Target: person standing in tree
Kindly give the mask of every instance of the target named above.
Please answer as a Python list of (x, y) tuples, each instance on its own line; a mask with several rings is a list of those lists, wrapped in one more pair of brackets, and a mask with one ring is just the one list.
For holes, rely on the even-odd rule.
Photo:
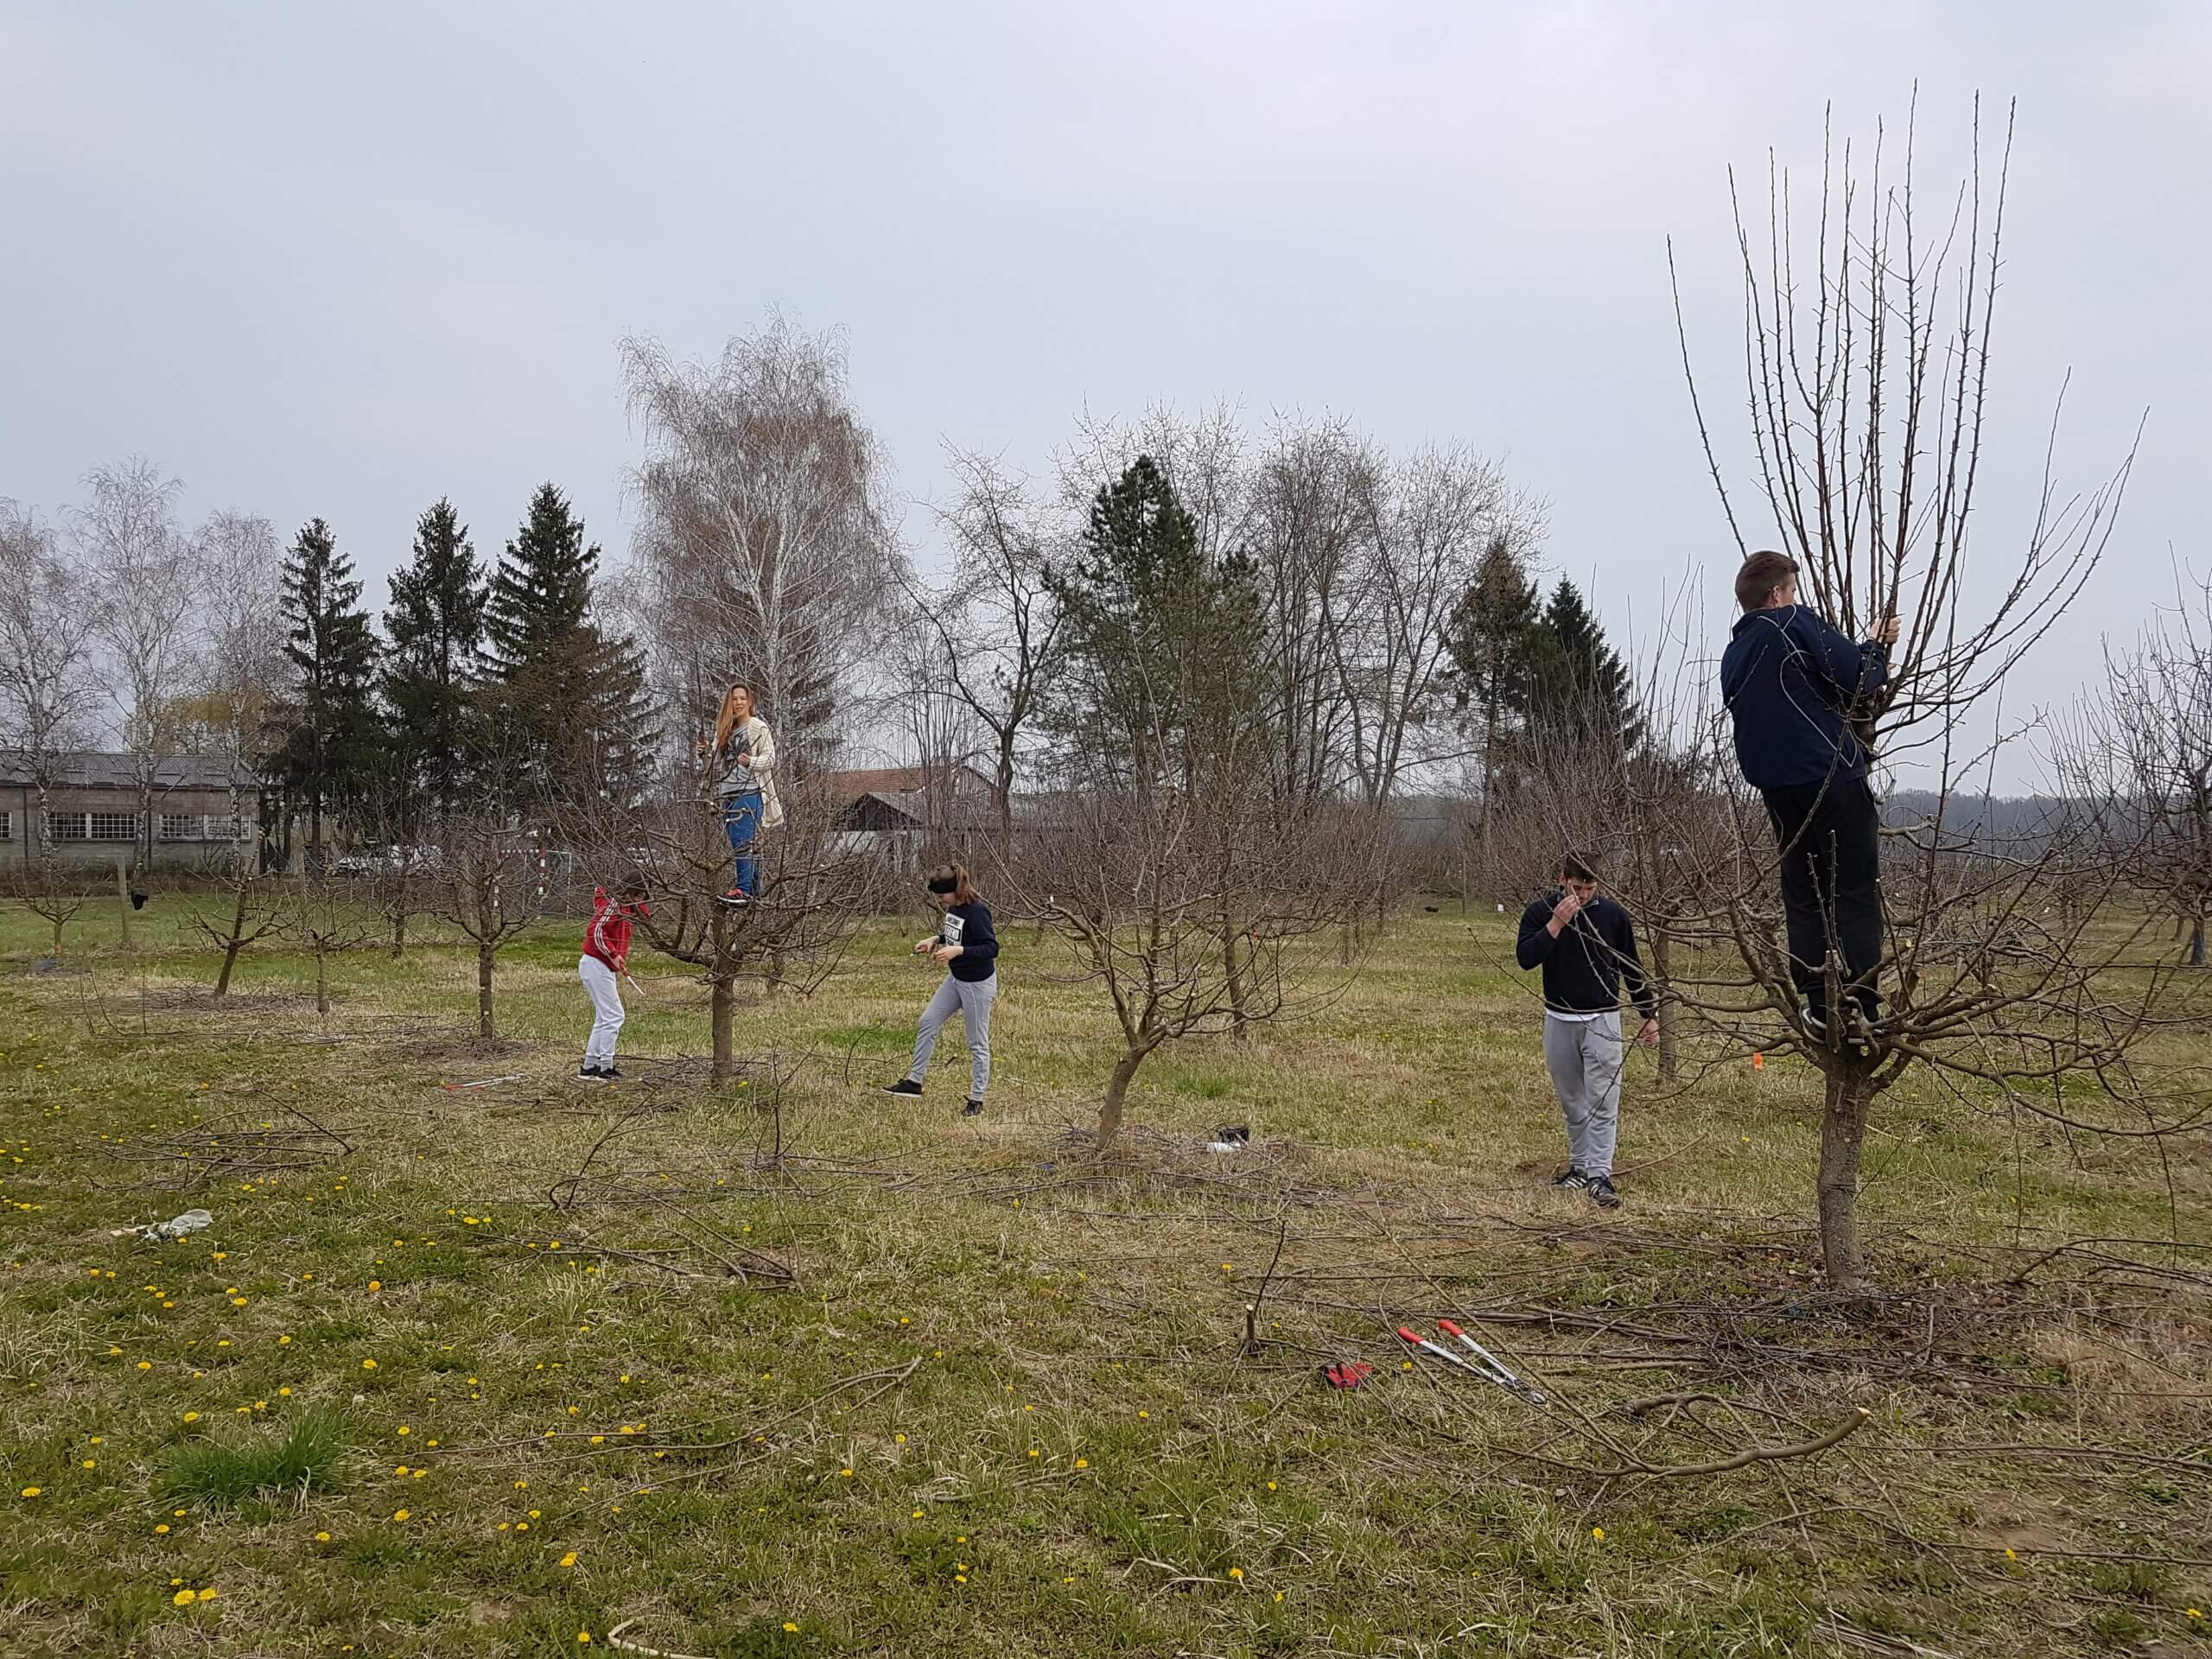
[(762, 831), (782, 823), (784, 815), (774, 784), (775, 747), (768, 726), (755, 714), (751, 688), (741, 683), (729, 686), (721, 707), (710, 752), (702, 743), (701, 755), (725, 767), (717, 787), (724, 825), (734, 855), (733, 884), (724, 896), (726, 902), (742, 906), (758, 896), (758, 857), (752, 849)]
[(1826, 965), (1832, 953), (1841, 960), (1840, 993), (1869, 1031), (1878, 1014), (1883, 917), (1878, 883), (1878, 806), (1867, 779), (1868, 754), (1853, 722), (1866, 699), (1887, 680), (1887, 648), (1898, 638), (1898, 618), (1889, 614), (1866, 642), (1854, 642), (1797, 601), (1797, 563), (1780, 552), (1762, 550), (1745, 560), (1734, 583), (1742, 612), (1721, 660), (1720, 685), (1732, 722), (1736, 751), (1744, 777), (1762, 796), (1778, 846), (1789, 955), (1807, 1027), (1815, 1039), (1826, 1039), (1830, 1014)]
[(1621, 1203), (1611, 1179), (1625, 1052), (1619, 1014), (1623, 978), (1643, 1020), (1635, 1040), (1647, 1047), (1657, 1041), (1656, 997), (1640, 962), (1630, 918), (1623, 906), (1599, 893), (1596, 875), (1582, 861), (1569, 855), (1560, 860), (1557, 889), (1531, 902), (1522, 916), (1516, 957), (1523, 970), (1541, 967), (1545, 1018), (1543, 1045), (1547, 1068), (1559, 1096), (1568, 1140), (1569, 1167), (1552, 1183), (1557, 1187), (1586, 1191), (1597, 1206), (1611, 1209)]
[(943, 912), (938, 931), (915, 942), (912, 955), (931, 957), (947, 966), (948, 973), (920, 1016), (912, 1067), (905, 1077), (881, 1090), (893, 1096), (919, 1096), (941, 1028), (957, 1009), (962, 1014), (971, 1058), (971, 1087), (962, 1116), (981, 1115), (990, 1071), (989, 1023), (997, 988), (995, 969), (999, 949), (989, 911), (973, 891), (967, 871), (959, 864), (945, 864), (932, 870), (925, 886), (931, 902)]

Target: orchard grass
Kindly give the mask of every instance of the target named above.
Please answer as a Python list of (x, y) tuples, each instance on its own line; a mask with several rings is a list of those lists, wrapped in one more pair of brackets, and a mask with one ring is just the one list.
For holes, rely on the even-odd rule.
[[(953, 1028), (922, 1101), (886, 1102), (933, 972), (905, 956), (914, 920), (886, 918), (813, 998), (749, 990), (738, 1014), (744, 1087), (705, 1090), (706, 990), (692, 973), (640, 952), (618, 1086), (574, 1083), (589, 1009), (575, 978), (577, 922), (537, 928), (500, 957), (495, 1043), (474, 1039), (474, 960), (465, 942), (423, 922), (397, 962), (379, 944), (334, 961), (332, 1015), (317, 1019), (307, 956), (257, 944), (220, 1001), (175, 894), (156, 895), (121, 951), (108, 905), (71, 925), (62, 972), (31, 975), (46, 925), (0, 909), (0, 1073), (10, 1079), (0, 1188), (0, 1652), (513, 1656), (608, 1650), (610, 1634), (682, 1654), (1772, 1654), (2198, 1651), (2212, 1601), (2205, 1422), (2205, 1254), (2126, 1247), (2176, 1275), (2100, 1294), (2065, 1263), (2008, 1287), (2020, 1261), (2069, 1237), (2206, 1240), (2205, 1141), (2069, 1138), (1923, 1079), (1879, 1103), (1863, 1211), (1878, 1290), (1910, 1307), (1858, 1323), (1823, 1300), (1809, 1259), (1817, 1079), (1788, 1055), (1713, 1064), (1665, 1090), (1639, 1052), (1626, 1089), (1618, 1216), (1548, 1186), (1560, 1150), (1529, 978), (1512, 970), (1507, 917), (1401, 914), (1341, 996), (1295, 1024), (1164, 1050), (1138, 1075), (1124, 1155), (1101, 1178), (1082, 1134), (1117, 1045), (1108, 1012), (1047, 942), (1009, 919), (988, 1112), (962, 1122), (965, 1058)], [(1868, 1409), (1868, 1426), (1829, 1453), (1694, 1479), (1603, 1478), (1622, 1446), (1661, 1463), (1713, 1455), (1631, 1398), (1701, 1389), (1726, 1397), (1708, 1422), (1777, 1444)], [(1551, 1414), (1401, 1355), (1392, 1326), (1483, 1308), (1554, 1311), (1581, 1324), (1483, 1325), (1563, 1403)], [(2026, 1442), (2129, 1450), (2171, 1463), (1965, 1455), (1962, 1446)], [(214, 1226), (165, 1245), (111, 1234), (198, 1205)], [(1637, 1333), (1694, 1316), (1734, 1346), (1667, 1348)], [(1357, 1393), (1324, 1387), (1318, 1366), (1360, 1357), (1378, 1369)], [(1210, 1158), (1205, 1137), (1249, 1122), (1251, 1151)]]

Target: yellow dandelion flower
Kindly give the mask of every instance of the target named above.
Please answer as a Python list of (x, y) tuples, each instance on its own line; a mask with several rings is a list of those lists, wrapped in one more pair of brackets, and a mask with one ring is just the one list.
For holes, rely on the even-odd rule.
[(799, 1627), (795, 1622), (785, 1621), (782, 1628), (786, 1632), (797, 1632)]
[(840, 1469), (839, 1474), (841, 1478), (849, 1478), (854, 1477), (854, 1471), (849, 1467)]
[(82, 1460), (82, 1467), (88, 1470), (95, 1469), (97, 1465), (96, 1460), (90, 1459)]
[(394, 1511), (393, 1521), (404, 1523), (410, 1518), (410, 1511), (407, 1509), (402, 1508)]
[(173, 1605), (181, 1606), (191, 1604), (194, 1599), (194, 1593), (188, 1588), (177, 1592), (172, 1598)]
[(151, 1362), (143, 1360), (137, 1363), (137, 1369), (141, 1371), (147, 1371), (152, 1369)]
[(580, 1644), (589, 1644), (593, 1639), (591, 1633), (587, 1630), (577, 1632), (576, 1641)]
[(1077, 1470), (1085, 1470), (1090, 1466), (1087, 1459), (1078, 1458), (1075, 1460), (1073, 1466)]
[(572, 1568), (576, 1565), (578, 1559), (577, 1552), (571, 1550), (563, 1556), (558, 1564), (562, 1568)]
[(368, 1370), (375, 1370), (378, 1367), (378, 1362), (372, 1358), (363, 1359), (362, 1369)]
[(168, 1523), (158, 1523), (154, 1529), (156, 1535), (166, 1535), (171, 1529)]
[(1244, 1576), (1243, 1570), (1238, 1567), (1233, 1567), (1229, 1569), (1228, 1576), (1234, 1580), (1242, 1580)]
[(319, 1542), (327, 1542), (331, 1541), (331, 1534), (327, 1531), (318, 1531), (315, 1535), (315, 1541)]
[(925, 1511), (919, 1509), (912, 1510), (910, 1518), (918, 1519), (924, 1518)]
[(1602, 1541), (1605, 1535), (1603, 1527), (1593, 1527), (1591, 1531), (1593, 1540)]
[(215, 1599), (218, 1593), (217, 1590), (212, 1586), (200, 1589), (197, 1593), (196, 1599), (203, 1602)]
[(1272, 1492), (1278, 1490), (1277, 1483), (1274, 1481), (1268, 1481), (1267, 1484), (1267, 1490)]
[(200, 1414), (196, 1411), (188, 1411), (182, 1414), (182, 1422), (188, 1424), (198, 1421)]

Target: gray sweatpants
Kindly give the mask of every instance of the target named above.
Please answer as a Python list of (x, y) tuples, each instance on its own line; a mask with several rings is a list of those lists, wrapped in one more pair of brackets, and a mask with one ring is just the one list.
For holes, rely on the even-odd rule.
[(980, 982), (962, 982), (948, 973), (924, 1010), (919, 1021), (909, 1080), (918, 1085), (924, 1082), (941, 1028), (957, 1009), (963, 1015), (965, 1035), (971, 1056), (970, 1098), (979, 1102), (984, 1098), (990, 1071), (989, 1022), (996, 989), (995, 972)]
[(1568, 1140), (1571, 1167), (1588, 1176), (1611, 1174), (1617, 1135), (1618, 1103), (1625, 1054), (1619, 1013), (1611, 1011), (1584, 1022), (1545, 1017), (1543, 1043), (1546, 1065), (1560, 1099)]

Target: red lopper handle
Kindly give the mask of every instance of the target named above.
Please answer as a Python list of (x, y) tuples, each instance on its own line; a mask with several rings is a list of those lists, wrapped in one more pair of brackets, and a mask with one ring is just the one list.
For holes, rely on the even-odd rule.
[(1414, 1344), (1419, 1344), (1424, 1340), (1420, 1335), (1407, 1326), (1400, 1326), (1397, 1332), (1401, 1338)]
[(1462, 1337), (1465, 1334), (1456, 1324), (1448, 1319), (1439, 1319), (1438, 1325), (1440, 1331), (1455, 1337)]

